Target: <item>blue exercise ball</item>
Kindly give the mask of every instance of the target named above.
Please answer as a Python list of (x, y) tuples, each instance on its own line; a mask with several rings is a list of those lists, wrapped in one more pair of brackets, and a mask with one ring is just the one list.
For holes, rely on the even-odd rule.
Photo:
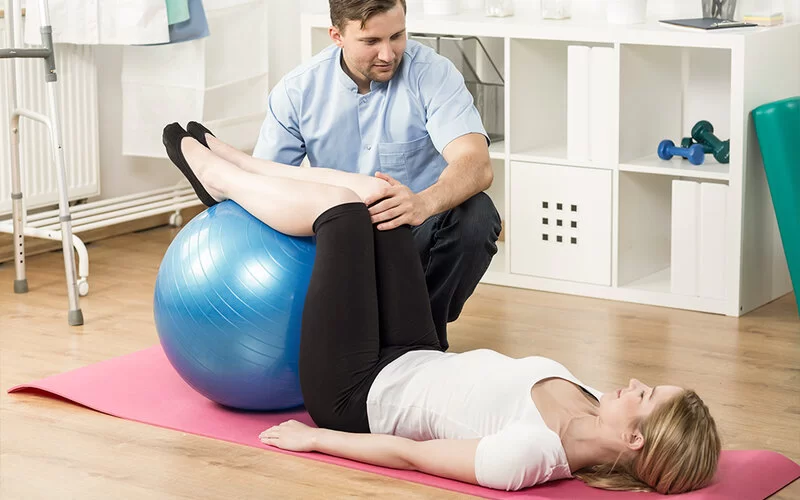
[(298, 367), (301, 316), (315, 255), (313, 239), (287, 236), (267, 226), (232, 201), (225, 201), (211, 207), (191, 220), (176, 236), (165, 254), (157, 275), (154, 298), (154, 317), (159, 338), (168, 359), (180, 376), (194, 389), (209, 399), (225, 406), (247, 410), (276, 410), (294, 407), (303, 403), (299, 382)]

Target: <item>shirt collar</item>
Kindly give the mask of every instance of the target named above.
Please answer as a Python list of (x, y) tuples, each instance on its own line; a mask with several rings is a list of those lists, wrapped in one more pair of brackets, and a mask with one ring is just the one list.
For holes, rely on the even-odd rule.
[[(341, 48), (337, 47), (337, 53), (335, 59), (335, 63), (337, 76), (341, 84), (349, 91), (353, 93), (358, 93), (358, 87), (351, 77), (346, 73), (342, 67), (343, 63), (342, 59), (343, 53)], [(388, 82), (382, 82), (370, 81), (370, 92), (380, 88), (383, 88), (388, 85)]]

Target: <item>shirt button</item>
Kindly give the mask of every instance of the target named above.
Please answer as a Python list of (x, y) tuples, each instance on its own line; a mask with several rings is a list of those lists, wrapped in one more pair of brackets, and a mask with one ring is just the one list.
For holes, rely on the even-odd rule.
[(360, 104), (366, 104), (367, 100), (366, 98), (362, 98), (360, 102), (362, 103)]
[(366, 147), (365, 149), (369, 151), (371, 150), (371, 146), (366, 146)]

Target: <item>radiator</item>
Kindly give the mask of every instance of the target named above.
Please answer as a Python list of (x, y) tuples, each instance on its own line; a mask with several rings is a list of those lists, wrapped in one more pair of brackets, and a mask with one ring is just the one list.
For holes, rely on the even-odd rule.
[[(62, 141), (67, 172), (69, 198), (73, 200), (98, 195), (100, 191), (99, 167), (97, 73), (93, 47), (59, 43), (56, 47), (56, 61), (59, 78), (57, 86), (60, 96)], [(0, 60), (0, 129), (0, 216), (11, 213), (10, 129), (10, 96), (6, 88), (8, 64), (17, 64), (17, 84), (18, 106), (49, 116), (43, 64), (40, 59)], [(22, 118), (20, 122), (20, 148), (21, 176), (26, 209), (58, 204), (57, 173), (53, 162), (49, 135), (44, 125)], [(0, 19), (0, 46), (7, 47), (6, 19)]]

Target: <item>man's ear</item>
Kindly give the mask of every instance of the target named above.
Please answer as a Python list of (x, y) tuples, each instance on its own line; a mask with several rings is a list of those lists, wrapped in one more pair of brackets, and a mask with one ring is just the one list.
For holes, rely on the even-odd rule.
[(338, 47), (343, 48), (343, 38), (342, 40), (343, 35), (341, 31), (336, 26), (331, 26), (329, 29), (329, 36)]

